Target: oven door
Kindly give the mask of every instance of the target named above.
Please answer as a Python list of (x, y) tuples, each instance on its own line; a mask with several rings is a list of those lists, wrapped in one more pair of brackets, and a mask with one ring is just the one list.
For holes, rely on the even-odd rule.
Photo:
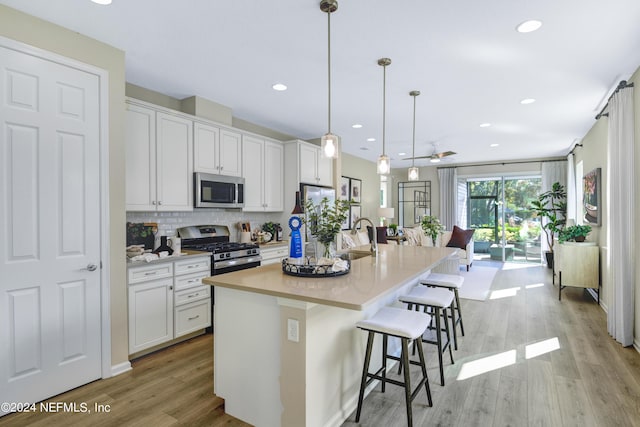
[(246, 257), (226, 260), (215, 261), (212, 266), (212, 275), (217, 275), (250, 268), (258, 267), (261, 265), (261, 261), (262, 257), (259, 255), (254, 256)]

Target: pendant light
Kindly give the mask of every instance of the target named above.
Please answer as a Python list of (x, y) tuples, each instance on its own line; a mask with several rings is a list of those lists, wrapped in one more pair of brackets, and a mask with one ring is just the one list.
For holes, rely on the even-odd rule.
[(416, 97), (420, 95), (419, 91), (414, 90), (409, 93), (413, 98), (413, 133), (412, 156), (412, 166), (408, 170), (408, 181), (419, 181), (419, 171), (417, 167), (415, 167), (415, 135), (416, 113)]
[(321, 137), (321, 147), (322, 155), (326, 158), (332, 158), (337, 159), (339, 155), (339, 149), (340, 137), (331, 133), (331, 39), (330, 30), (331, 26), (330, 21), (331, 14), (337, 10), (338, 4), (336, 0), (322, 0), (320, 4), (320, 9), (327, 14), (328, 22), (328, 62), (327, 60), (328, 68), (328, 132)]
[(377, 64), (383, 67), (383, 121), (382, 144), (382, 153), (379, 157), (377, 163), (377, 173), (381, 175), (388, 175), (390, 172), (390, 161), (389, 157), (385, 153), (385, 144), (386, 122), (386, 67), (391, 64), (391, 59), (387, 58), (380, 58)]

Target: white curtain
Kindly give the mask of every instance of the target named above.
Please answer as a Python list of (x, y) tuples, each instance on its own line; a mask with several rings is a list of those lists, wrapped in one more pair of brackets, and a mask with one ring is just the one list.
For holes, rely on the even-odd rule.
[(444, 225), (446, 230), (452, 230), (454, 225), (456, 224), (457, 190), (456, 168), (443, 168), (438, 169), (440, 196), (439, 195), (440, 207), (440, 222)]
[(628, 87), (615, 93), (609, 101), (608, 162), (608, 222), (610, 279), (611, 287), (608, 311), (608, 333), (624, 346), (633, 345), (635, 271), (634, 238), (635, 234), (634, 227), (634, 134), (633, 87)]
[[(567, 161), (550, 161), (548, 162), (543, 162), (541, 167), (542, 177), (542, 193), (551, 190), (554, 183), (557, 182), (566, 187), (567, 173)], [(541, 247), (543, 252), (549, 250), (547, 239), (543, 237), (541, 240)]]
[(577, 208), (578, 204), (577, 195), (577, 181), (576, 179), (574, 154), (570, 153), (567, 157), (567, 183), (566, 187), (567, 195), (567, 213), (566, 218), (574, 221), (577, 223), (578, 216), (577, 215)]

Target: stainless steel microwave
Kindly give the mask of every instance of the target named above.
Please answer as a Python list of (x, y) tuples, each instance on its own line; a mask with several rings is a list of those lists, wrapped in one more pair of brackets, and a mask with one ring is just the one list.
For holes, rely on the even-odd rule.
[(202, 173), (196, 172), (194, 175), (194, 206), (197, 208), (242, 208), (244, 205), (244, 178), (238, 177)]

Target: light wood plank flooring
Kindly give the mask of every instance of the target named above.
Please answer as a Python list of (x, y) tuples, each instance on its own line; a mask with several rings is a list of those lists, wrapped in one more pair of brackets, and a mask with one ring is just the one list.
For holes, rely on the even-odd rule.
[[(576, 288), (565, 288), (561, 303), (557, 298), (557, 287), (552, 285), (550, 271), (542, 266), (511, 268), (515, 264), (508, 265), (495, 276), (493, 298), (485, 301), (462, 300), (466, 336), (459, 339), (459, 351), (454, 352), (455, 364), (445, 364), (446, 387), (438, 385), (438, 365), (433, 346), (425, 346), (434, 405), (427, 408), (424, 390), (413, 402), (415, 426), (640, 426), (640, 355), (632, 348), (622, 348), (607, 335), (605, 313), (584, 290)], [(110, 414), (13, 414), (0, 419), (0, 426), (161, 426), (183, 425), (194, 426), (247, 425), (225, 414), (222, 400), (212, 394), (212, 335), (206, 335), (135, 361), (132, 371), (110, 379), (97, 381), (51, 399), (55, 401), (98, 403), (112, 405)], [(403, 395), (401, 388), (390, 385), (384, 395), (377, 387), (365, 401), (360, 426), (406, 426)], [(342, 426), (354, 426), (355, 413)]]

